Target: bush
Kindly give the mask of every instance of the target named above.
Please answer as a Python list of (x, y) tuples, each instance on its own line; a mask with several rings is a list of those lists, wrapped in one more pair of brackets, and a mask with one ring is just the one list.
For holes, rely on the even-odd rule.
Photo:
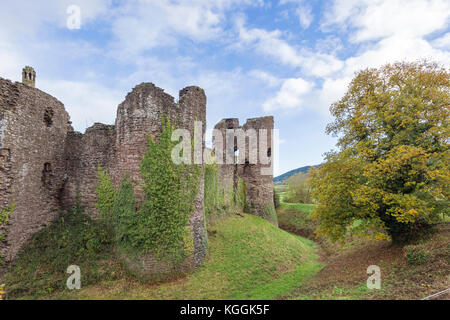
[(218, 180), (218, 169), (216, 164), (210, 164), (205, 166), (204, 189), (204, 208), (206, 216), (216, 215), (221, 213), (225, 207), (225, 198), (224, 194), (223, 189), (219, 187)]
[(101, 220), (93, 221), (87, 215), (83, 214), (83, 208), (79, 205), (72, 210), (61, 212), (59, 218), (47, 227), (37, 233), (24, 245), (19, 254), (15, 264), (5, 278), (6, 290), (10, 298), (25, 296), (33, 296), (40, 299), (42, 295), (50, 294), (56, 291), (66, 290), (66, 281), (69, 276), (66, 272), (68, 266), (75, 265), (80, 266), (83, 286), (91, 285), (109, 278), (120, 277), (121, 266), (102, 262), (114, 256), (113, 243), (114, 243), (111, 229)]
[(422, 264), (428, 261), (429, 257), (427, 253), (417, 248), (412, 248), (407, 250), (407, 254), (406, 255), (408, 263), (416, 265)]
[(308, 174), (300, 172), (290, 177), (287, 181), (287, 192), (284, 198), (284, 202), (293, 203), (300, 203), (311, 204), (312, 202), (310, 190), (307, 184)]
[(137, 241), (135, 238), (135, 233), (139, 231), (136, 228), (136, 224), (139, 218), (135, 208), (134, 188), (131, 182), (128, 178), (124, 178), (121, 183), (121, 185), (116, 195), (112, 210), (112, 222), (116, 243), (120, 246), (126, 246), (130, 245), (135, 247), (139, 246), (139, 243), (132, 243)]
[(174, 129), (169, 120), (163, 120), (161, 133), (159, 137), (159, 143), (156, 143), (150, 136), (148, 150), (140, 163), (141, 173), (144, 183), (145, 200), (139, 211), (139, 217), (137, 221), (137, 228), (134, 234), (137, 243), (132, 244), (134, 248), (144, 253), (156, 253), (160, 256), (168, 256), (181, 262), (186, 256), (184, 250), (183, 237), (189, 222), (189, 218), (194, 209), (194, 201), (198, 193), (202, 169), (200, 165), (175, 164), (172, 160), (171, 155), (173, 149), (178, 143), (171, 140), (172, 133)]

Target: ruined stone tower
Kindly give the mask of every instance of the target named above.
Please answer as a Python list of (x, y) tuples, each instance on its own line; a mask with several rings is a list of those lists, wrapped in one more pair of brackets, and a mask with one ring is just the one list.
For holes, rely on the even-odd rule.
[(15, 204), (15, 209), (6, 226), (2, 226), (2, 233), (6, 233), (6, 237), (0, 244), (0, 253), (7, 261), (11, 261), (28, 238), (56, 217), (60, 208), (60, 197), (66, 174), (66, 166), (64, 149), (67, 133), (73, 130), (69, 121), (69, 116), (62, 103), (53, 97), (31, 86), (21, 83), (16, 83), (0, 78), (0, 202), (1, 208)]
[[(116, 189), (125, 175), (133, 180), (138, 205), (143, 199), (139, 164), (147, 150), (149, 135), (157, 141), (162, 129), (162, 119), (167, 118), (177, 128), (187, 129), (194, 137), (194, 121), (201, 121), (204, 135), (206, 126), (206, 95), (202, 89), (194, 86), (180, 90), (178, 101), (151, 83), (142, 83), (135, 87), (118, 107), (115, 125), (96, 123), (82, 134), (73, 130), (68, 114), (60, 101), (35, 87), (36, 72), (30, 67), (24, 67), (22, 74), (22, 83), (14, 83), (0, 77), (0, 208), (16, 205), (7, 224), (0, 227), (0, 233), (7, 235), (0, 243), (0, 254), (8, 262), (13, 261), (20, 249), (31, 236), (56, 218), (61, 210), (73, 207), (79, 199), (85, 208), (85, 213), (94, 218), (98, 215), (95, 205), (96, 201), (97, 170), (98, 166), (108, 169)], [(272, 204), (272, 174), (261, 176), (261, 164), (220, 165), (220, 173), (224, 189), (233, 188), (239, 178), (245, 179), (247, 199), (252, 213), (264, 217), (264, 209)], [(188, 268), (196, 268), (201, 264), (207, 254), (207, 237), (204, 218), (204, 175), (202, 174), (199, 190), (189, 222), (194, 248)], [(173, 266), (165, 265), (153, 257), (146, 257), (133, 265), (149, 273), (169, 273), (174, 271)], [(249, 119), (242, 128), (273, 129), (273, 117)], [(239, 127), (237, 119), (227, 119), (215, 126), (224, 130)], [(268, 137), (269, 145), (272, 138)]]
[[(227, 204), (231, 203), (232, 190), (237, 188), (239, 179), (243, 179), (245, 186), (245, 193), (248, 213), (259, 216), (269, 221), (275, 225), (278, 225), (275, 213), (273, 199), (273, 166), (272, 143), (273, 137), (274, 121), (272, 116), (248, 119), (246, 123), (242, 126), (239, 125), (239, 120), (235, 118), (222, 119), (214, 128), (221, 132), (223, 147), (219, 146), (213, 136), (213, 147), (216, 152), (217, 158), (217, 148), (223, 148), (225, 151), (218, 164), (220, 185), (222, 189)], [(234, 163), (227, 162), (231, 157), (235, 159)], [(244, 151), (239, 149), (243, 147)]]
[(36, 74), (35, 70), (31, 67), (29, 66), (25, 66), (27, 67), (23, 68), (22, 75), (22, 83), (29, 86), (34, 88), (35, 86)]

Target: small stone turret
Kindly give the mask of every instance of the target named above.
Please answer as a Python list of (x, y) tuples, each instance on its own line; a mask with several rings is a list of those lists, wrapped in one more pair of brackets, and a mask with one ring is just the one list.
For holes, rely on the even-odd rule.
[(36, 74), (35, 70), (31, 67), (29, 66), (25, 66), (27, 67), (23, 68), (22, 75), (22, 83), (26, 85), (34, 88), (35, 86)]

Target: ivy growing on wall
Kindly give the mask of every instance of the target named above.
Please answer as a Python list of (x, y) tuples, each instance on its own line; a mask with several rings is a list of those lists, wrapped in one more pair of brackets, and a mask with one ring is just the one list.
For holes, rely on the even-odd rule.
[(114, 202), (112, 210), (112, 223), (116, 242), (120, 247), (126, 246), (139, 247), (135, 234), (139, 235), (137, 229), (136, 231), (134, 225), (137, 221), (139, 212), (136, 211), (135, 206), (136, 202), (134, 196), (134, 189), (131, 180), (125, 177), (122, 181)]
[(135, 203), (133, 185), (129, 179), (124, 178), (117, 193), (115, 193), (111, 181), (107, 172), (99, 168), (98, 173), (99, 183), (96, 190), (98, 199), (96, 205), (101, 215), (110, 217), (115, 234), (117, 244), (122, 248), (129, 249), (138, 254), (152, 253), (157, 255), (160, 259), (167, 258), (177, 263), (182, 261), (193, 252), (193, 241), (192, 232), (189, 227), (189, 218), (194, 209), (194, 202), (199, 190), (199, 184), (202, 172), (202, 167), (198, 165), (176, 164), (172, 161), (171, 154), (173, 148), (179, 142), (170, 140), (174, 129), (169, 120), (162, 120), (162, 131), (157, 142), (150, 137), (147, 151), (143, 157), (140, 166), (141, 175), (144, 181), (142, 187), (145, 194), (145, 198), (139, 210), (135, 210)]
[(172, 161), (171, 154), (173, 149), (179, 142), (170, 140), (174, 129), (169, 120), (164, 119), (162, 123), (162, 131), (159, 137), (159, 144), (150, 137), (148, 151), (144, 156), (140, 165), (141, 173), (144, 183), (145, 200), (140, 210), (139, 228), (140, 237), (140, 248), (146, 252), (155, 252), (161, 255), (177, 256), (182, 260), (185, 254), (179, 255), (180, 252), (184, 253), (184, 245), (183, 241), (190, 216), (194, 209), (194, 201), (198, 193), (202, 169), (201, 165), (176, 164)]
[(204, 206), (205, 214), (208, 216), (222, 212), (225, 206), (225, 196), (223, 188), (220, 188), (218, 182), (218, 169), (216, 164), (209, 164), (205, 166), (204, 189)]
[[(0, 214), (0, 227), (6, 224), (10, 216), (14, 210), (15, 209), (15, 205), (13, 203), (10, 207), (6, 207), (1, 209)], [(4, 233), (0, 233), (0, 243), (6, 236), (6, 234)], [(0, 265), (4, 264), (3, 263), (3, 258), (4, 257), (0, 256)]]
[(102, 168), (99, 165), (97, 170), (98, 182), (96, 189), (97, 197), (97, 201), (95, 205), (99, 213), (100, 218), (106, 220), (104, 221), (110, 222), (112, 217), (111, 218), (112, 211), (116, 198), (116, 194), (110, 177), (107, 170)]

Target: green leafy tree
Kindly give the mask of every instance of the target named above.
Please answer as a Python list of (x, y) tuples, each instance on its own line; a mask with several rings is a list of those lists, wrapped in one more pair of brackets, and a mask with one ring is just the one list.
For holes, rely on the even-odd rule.
[(332, 105), (330, 110), (335, 119), (327, 128), (327, 132), (339, 137), (338, 150), (327, 154), (325, 164), (312, 170), (310, 182), (313, 197), (319, 204), (313, 213), (318, 222), (318, 234), (326, 235), (335, 240), (343, 240), (348, 233), (365, 236), (376, 239), (391, 239), (396, 242), (407, 240), (424, 228), (437, 221), (439, 214), (448, 209), (449, 185), (449, 144), (450, 76), (448, 71), (434, 63), (425, 62), (388, 64), (379, 69), (367, 69), (358, 73), (351, 83), (344, 97)]
[(111, 221), (112, 212), (116, 198), (116, 193), (112, 184), (110, 176), (107, 170), (102, 168), (99, 165), (97, 171), (98, 183), (96, 187), (97, 200), (95, 206), (99, 212), (100, 218), (106, 221)]
[(310, 187), (307, 184), (308, 174), (300, 172), (290, 177), (287, 181), (287, 193), (285, 198), (285, 202), (294, 203), (306, 203), (308, 204), (312, 203)]

